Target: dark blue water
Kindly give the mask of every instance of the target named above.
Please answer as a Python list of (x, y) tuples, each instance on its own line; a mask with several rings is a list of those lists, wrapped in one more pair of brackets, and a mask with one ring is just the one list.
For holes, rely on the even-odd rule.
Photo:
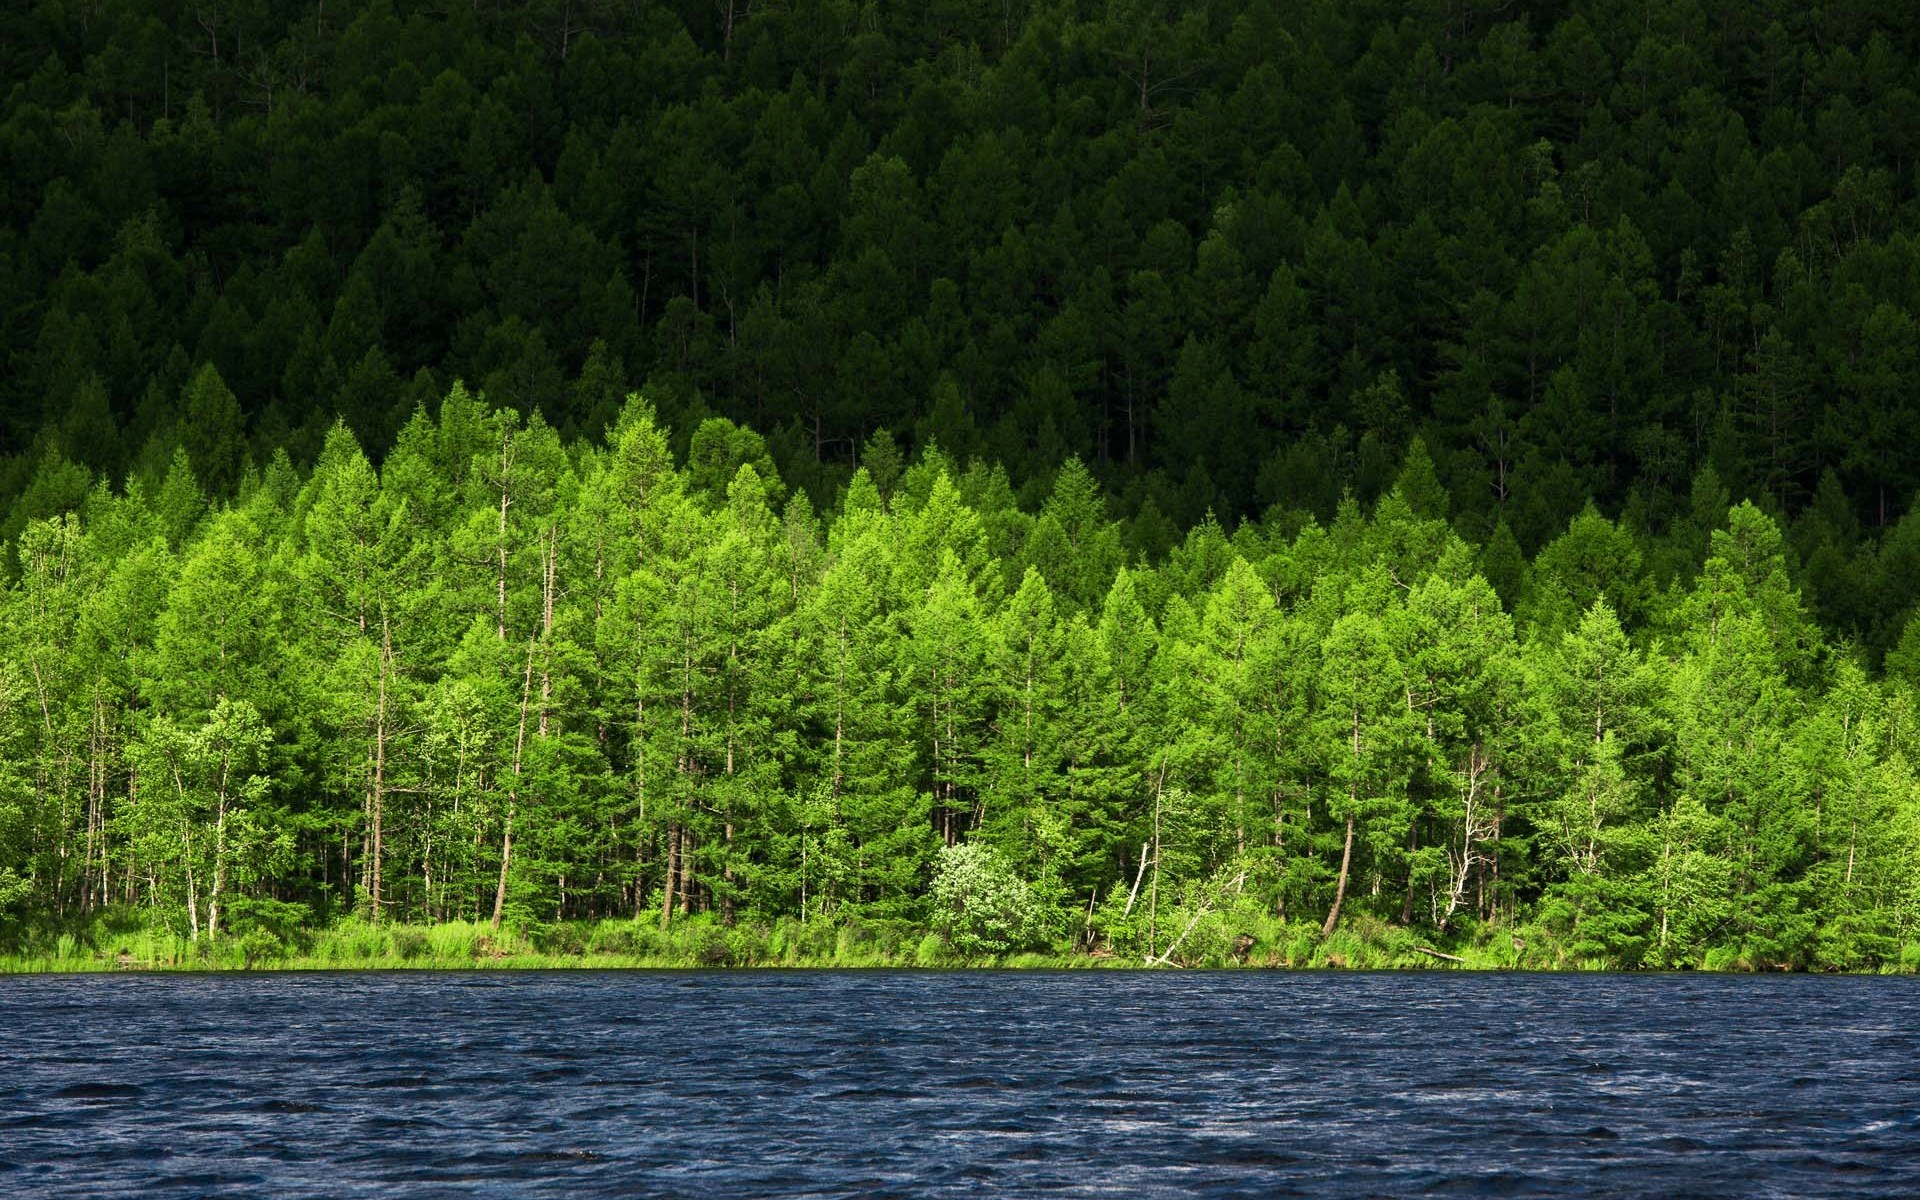
[(597, 972), (0, 978), (0, 1196), (608, 1196), (1341, 1195), (1916, 1195), (1920, 1186), (1920, 982), (1911, 979), (1425, 974), (669, 973)]

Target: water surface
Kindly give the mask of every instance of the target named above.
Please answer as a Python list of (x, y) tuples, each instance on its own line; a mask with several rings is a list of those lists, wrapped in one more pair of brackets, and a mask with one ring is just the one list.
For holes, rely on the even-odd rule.
[(1624, 1195), (1914, 1195), (1920, 1181), (1920, 980), (1867, 978), (1283, 973), (934, 973), (838, 971), (296, 974), (0, 978), (0, 1193), (12, 1196), (913, 1196)]

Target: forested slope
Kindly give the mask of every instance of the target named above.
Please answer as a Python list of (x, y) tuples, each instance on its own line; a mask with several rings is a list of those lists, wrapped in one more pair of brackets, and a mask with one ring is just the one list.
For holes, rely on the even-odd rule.
[[(1423, 434), (1464, 529), (1483, 540), (1503, 521), (1530, 554), (1592, 500), (1650, 530), (1684, 514), (1691, 475), (1709, 461), (1732, 492), (1797, 515), (1833, 472), (1832, 533), (1892, 522), (1920, 485), (1905, 387), (1915, 356), (1914, 141), (1920, 134), (1920, 14), (1908, 3), (1350, 2), (871, 4), (805, 0), (718, 3), (50, 0), (1, 13), (0, 185), (0, 452), (11, 455), (0, 494), (28, 493), (9, 529), (73, 500), (80, 484), (58, 461), (159, 483), (179, 443), (217, 495), (280, 445), (309, 466), (337, 414), (380, 456), (412, 411), (459, 379), (570, 434), (596, 435), (638, 384), (683, 438), (712, 414), (761, 430), (790, 481), (830, 497), (873, 430), (1003, 463), (1031, 503), (1073, 452), (1133, 511), (1149, 497), (1178, 529), (1283, 505), (1330, 518), (1344, 487), (1370, 503), (1391, 479), (1408, 437)], [(1830, 623), (1885, 644), (1895, 617), (1847, 585), (1844, 541), (1812, 597)], [(196, 401), (185, 386), (201, 364), (214, 364), (238, 399), (238, 412)]]
[[(1347, 2), (968, 4), (49, 0), (0, 11), (0, 576), (0, 941), (83, 928), (104, 913), (192, 934), (293, 920), (589, 917), (937, 927), (952, 945), (1158, 947), (1201, 905), (1317, 931), (1355, 912), (1443, 940), (1508, 927), (1592, 961), (1870, 966), (1919, 956), (1912, 696), (1920, 677), (1920, 427), (1910, 403), (1920, 302), (1920, 9), (1905, 3)], [(976, 893), (997, 916), (955, 925)]]
[[(1201, 523), (1158, 565), (1143, 564), (1078, 460), (1068, 460), (1037, 515), (1019, 510), (1003, 470), (930, 453), (908, 468), (876, 443), (829, 521), (782, 483), (758, 436), (716, 417), (696, 431), (684, 470), (644, 401), (629, 401), (608, 444), (576, 441), (456, 390), (407, 424), (378, 472), (340, 426), (304, 482), (280, 455), (228, 505), (206, 510), (183, 454), (156, 495), (95, 488), (79, 514), (30, 524), (0, 629), (0, 892), (13, 928), (51, 928), (111, 909), (204, 940), (263, 919), (506, 920), (519, 927), (581, 917), (932, 926), (972, 953), (1045, 945), (1153, 952), (1201, 908), (1328, 931), (1357, 912), (1443, 936), (1525, 926), (1588, 961), (1866, 967), (1893, 962), (1920, 937), (1920, 731), (1911, 676), (1878, 683), (1807, 618), (1773, 520), (1701, 484), (1692, 521), (1658, 546), (1589, 511), (1525, 568), (1511, 615), (1482, 572), (1495, 564), (1457, 536), (1422, 446), (1372, 513), (1345, 502), (1331, 522)], [(1684, 560), (1685, 577), (1659, 587), (1646, 562)]]

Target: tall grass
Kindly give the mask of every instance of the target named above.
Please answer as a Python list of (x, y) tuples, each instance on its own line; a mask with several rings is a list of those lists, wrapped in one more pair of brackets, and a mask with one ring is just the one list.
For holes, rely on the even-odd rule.
[[(899, 923), (745, 922), (729, 927), (706, 915), (680, 920), (664, 931), (654, 920), (605, 920), (495, 929), (485, 922), (450, 922), (433, 925), (374, 924), (354, 917), (278, 939), (257, 930), (213, 941), (132, 925), (124, 915), (56, 933), (0, 958), (0, 973), (279, 969), (487, 969), (794, 967), (994, 967), (1014, 969), (1110, 968), (1137, 969), (1147, 965), (1187, 923), (1185, 916), (1161, 923), (1157, 949), (1100, 947), (1089, 953), (1060, 947), (982, 959), (956, 957), (939, 936)], [(1317, 923), (1291, 922), (1244, 910), (1207, 915), (1195, 925), (1166, 966), (1195, 968), (1533, 970), (1598, 970), (1607, 964), (1571, 956), (1539, 928), (1481, 927), (1438, 944), (1427, 934), (1357, 914), (1323, 939)], [(1882, 972), (1920, 973), (1920, 944), (1909, 944)], [(1700, 969), (1740, 969), (1746, 964), (1702, 959)]]

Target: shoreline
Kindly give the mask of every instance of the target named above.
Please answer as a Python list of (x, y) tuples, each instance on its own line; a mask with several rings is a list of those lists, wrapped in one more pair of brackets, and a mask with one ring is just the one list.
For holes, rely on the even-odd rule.
[(1506, 974), (1778, 976), (1793, 975), (1870, 978), (1914, 976), (1916, 972), (1893, 966), (1871, 970), (1777, 970), (1746, 968), (1710, 968), (1456, 967), (1383, 966), (1339, 967), (1320, 965), (1268, 966), (1263, 964), (1186, 968), (1060, 963), (1017, 965), (987, 963), (926, 965), (910, 963), (849, 964), (816, 962), (715, 966), (644, 961), (578, 960), (504, 963), (404, 963), (328, 964), (293, 961), (252, 967), (196, 964), (96, 967), (68, 964), (0, 963), (0, 977), (323, 974), (543, 973), (604, 971), (676, 973), (836, 972), (957, 973), (1180, 973), (1410, 974), (1431, 973)]
[(534, 956), (506, 961), (375, 961), (352, 963), (292, 959), (252, 965), (197, 963), (119, 965), (33, 959), (0, 961), (0, 977), (323, 974), (376, 974), (614, 972), (745, 974), (770, 972), (1027, 973), (1083, 974), (1126, 973), (1420, 974), (1425, 973), (1645, 976), (1650, 975), (1910, 977), (1920, 973), (1893, 963), (1872, 969), (1719, 967), (1681, 966), (1623, 968), (1586, 966), (1423, 965), (1411, 963), (1340, 966), (1322, 963), (1268, 965), (1260, 963), (1180, 967), (1164, 965), (1118, 964), (1092, 959), (1051, 959), (1037, 963), (996, 961), (924, 963), (904, 961), (850, 963), (826, 960), (717, 965), (661, 960), (626, 960), (590, 957), (563, 959)]
[(1752, 961), (1721, 947), (1630, 964), (1577, 954), (1536, 927), (1483, 929), (1455, 939), (1437, 940), (1406, 928), (1363, 918), (1323, 939), (1306, 926), (1278, 924), (1234, 938), (1220, 938), (1172, 961), (1135, 946), (1125, 951), (1043, 949), (968, 957), (956, 954), (936, 935), (913, 927), (848, 925), (829, 927), (692, 922), (663, 931), (647, 922), (599, 921), (496, 931), (480, 922), (377, 926), (354, 919), (319, 929), (249, 930), (211, 942), (157, 930), (97, 927), (0, 955), (0, 975), (383, 971), (750, 970), (1059, 971), (1439, 971), (1638, 974), (1655, 973), (1912, 975), (1920, 972), (1920, 946), (1909, 945), (1882, 962), (1853, 965)]

